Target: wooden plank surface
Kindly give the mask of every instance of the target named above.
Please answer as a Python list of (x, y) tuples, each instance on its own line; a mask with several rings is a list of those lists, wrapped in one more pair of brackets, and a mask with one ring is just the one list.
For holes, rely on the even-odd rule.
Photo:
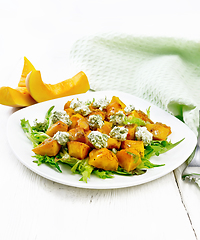
[[(1, 164), (0, 173), (0, 189), (1, 193), (0, 216), (1, 224), (0, 239), (7, 240), (18, 239), (22, 240), (49, 239), (124, 239), (175, 240), (179, 239), (186, 240), (195, 240), (200, 239), (200, 192), (197, 186), (186, 183), (181, 180), (182, 167), (171, 173), (157, 180), (140, 186), (114, 190), (91, 190), (74, 188), (55, 183), (39, 176), (31, 171), (21, 164), (11, 151), (6, 138), (6, 127), (7, 119), (16, 109), (11, 108), (0, 105), (0, 153)], [(8, 19), (0, 22), (0, 48), (1, 52), (0, 61), (0, 85), (16, 86), (19, 78), (15, 79), (15, 71), (20, 74), (20, 69), (14, 68), (19, 60), (26, 56), (42, 70), (44, 78), (50, 81), (62, 79), (70, 75), (67, 58), (72, 41), (83, 33), (87, 33), (96, 28), (103, 30), (103, 25), (101, 20), (98, 25), (76, 21), (70, 22), (57, 20), (57, 26), (54, 19), (45, 19), (41, 23), (41, 19), (24, 20), (24, 16), (19, 20)], [(137, 34), (146, 33), (177, 35), (195, 37), (197, 33), (195, 25), (191, 25), (184, 16), (176, 22), (177, 16), (167, 18), (157, 26), (158, 20), (156, 16), (152, 21), (148, 18), (149, 26), (143, 17), (136, 17), (134, 29)], [(126, 30), (131, 29), (118, 21), (122, 28)], [(49, 68), (54, 69), (53, 73), (48, 72)], [(169, 20), (173, 28), (168, 28)], [(53, 68), (55, 58), (57, 65)], [(60, 38), (57, 45), (58, 34)], [(191, 16), (192, 21), (196, 18)], [(63, 29), (67, 31), (67, 36)], [(54, 30), (55, 35), (51, 35)], [(183, 25), (182, 29), (178, 28)]]
[(181, 197), (189, 218), (191, 222), (192, 227), (197, 238), (198, 239), (200, 239), (200, 206), (200, 188), (196, 185), (198, 184), (187, 182), (189, 181), (183, 181), (181, 175), (182, 177), (182, 173), (186, 165), (184, 164), (175, 170), (175, 176), (180, 193)]
[(195, 232), (198, 235), (198, 219), (191, 223), (193, 216), (188, 217), (188, 211), (193, 214), (192, 205), (196, 198), (191, 199), (187, 198), (187, 206), (183, 203), (173, 172), (157, 180), (140, 186), (111, 190), (90, 190), (71, 187), (52, 182), (41, 177), (31, 171), (21, 164), (12, 152), (6, 139), (6, 131), (5, 126), (8, 118), (12, 111), (11, 108), (0, 106), (1, 134), (1, 158), (0, 179), (1, 201), (0, 211), (1, 213), (1, 224), (0, 239), (65, 239), (70, 236), (70, 239), (102, 239), (103, 236), (107, 239), (116, 239), (127, 238), (132, 236), (136, 239), (175, 239), (196, 240)]

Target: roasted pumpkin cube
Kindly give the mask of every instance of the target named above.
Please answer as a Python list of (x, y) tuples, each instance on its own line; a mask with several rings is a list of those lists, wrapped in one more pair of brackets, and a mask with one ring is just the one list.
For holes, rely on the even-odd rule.
[(69, 141), (67, 144), (68, 148), (68, 152), (70, 156), (80, 159), (85, 159), (87, 156), (90, 150), (90, 147), (86, 144), (81, 142), (75, 141)]
[(118, 168), (118, 161), (116, 155), (111, 151), (106, 148), (101, 148), (103, 149), (93, 149), (89, 154), (89, 159), (88, 163), (93, 166), (97, 168), (103, 169), (105, 170), (116, 171)]
[(85, 118), (80, 114), (78, 113), (76, 114), (71, 116), (70, 121), (71, 119), (72, 123), (70, 126), (70, 129), (75, 128), (78, 126), (78, 122), (81, 118)]
[(70, 108), (70, 103), (71, 105), (72, 99), (71, 101), (67, 101), (64, 106), (64, 110), (68, 108)]
[(79, 127), (83, 129), (85, 130), (83, 131), (88, 131), (90, 128), (89, 124), (86, 118), (80, 118), (77, 122), (78, 127)]
[(171, 128), (168, 126), (164, 124), (160, 123), (156, 122), (158, 123), (152, 124), (146, 124), (146, 126), (147, 130), (153, 134), (153, 138), (154, 140), (158, 140), (163, 141), (161, 140), (166, 140), (167, 136), (171, 134)]
[(120, 97), (113, 96), (111, 100), (110, 104), (114, 103), (118, 103), (119, 104), (121, 109), (123, 109), (127, 106), (118, 98)]
[(109, 104), (106, 109), (107, 113), (106, 111), (106, 117), (109, 121), (111, 116), (111, 115), (115, 114), (119, 111), (123, 111), (123, 109), (122, 109), (120, 104), (118, 103), (111, 103), (113, 104)]
[(112, 123), (107, 121), (104, 121), (104, 125), (102, 127), (97, 129), (98, 131), (104, 134), (110, 135), (109, 134), (112, 129)]
[(136, 150), (140, 155), (142, 157), (144, 157), (144, 145), (143, 141), (142, 141), (126, 140), (121, 143), (121, 148), (123, 149), (132, 148)]
[(70, 141), (77, 141), (86, 143), (85, 142), (85, 133), (83, 129), (78, 127), (76, 128), (74, 128), (69, 130), (70, 138), (69, 136)]
[(135, 138), (135, 134), (137, 126), (137, 124), (134, 124), (125, 126), (128, 130), (127, 139), (130, 140), (134, 140)]
[(61, 146), (57, 141), (52, 138), (48, 138), (43, 141), (43, 142), (33, 149), (31, 150), (36, 154), (41, 155), (46, 156), (44, 155), (51, 156), (56, 156), (60, 150)]
[(107, 112), (106, 116), (107, 120), (110, 120), (110, 117), (120, 111), (124, 112), (124, 110), (115, 106), (113, 106), (107, 110)]
[(57, 133), (59, 131), (67, 132), (68, 130), (68, 125), (65, 123), (61, 121), (59, 121), (57, 122), (52, 125), (47, 129), (46, 134), (50, 136), (51, 137), (53, 137), (55, 133)]
[(89, 141), (88, 136), (91, 132), (91, 130), (90, 130), (86, 132), (85, 133), (85, 143), (91, 148), (95, 148), (91, 142)]
[(118, 98), (119, 97), (113, 96), (110, 103), (108, 105), (106, 109), (107, 113), (107, 115), (106, 116), (109, 121), (110, 117), (110, 116), (118, 112), (119, 111), (125, 112), (124, 111), (123, 109), (127, 106)]
[(113, 138), (109, 138), (107, 142), (107, 148), (110, 149), (114, 149), (112, 148), (119, 149), (120, 149), (121, 143), (121, 141), (117, 141), (119, 140)]
[(148, 122), (152, 124), (153, 124), (153, 121), (147, 116), (148, 115), (143, 112), (144, 111), (138, 110), (134, 110), (129, 116), (129, 117), (133, 116), (133, 117), (142, 119), (143, 121)]
[(127, 149), (123, 149), (117, 152), (116, 157), (117, 155), (118, 161), (120, 166), (128, 172), (129, 172), (135, 169), (141, 162), (140, 154), (133, 148), (129, 148)]
[(65, 111), (70, 117), (75, 114), (75, 111), (74, 110), (70, 108), (63, 109), (65, 110)]

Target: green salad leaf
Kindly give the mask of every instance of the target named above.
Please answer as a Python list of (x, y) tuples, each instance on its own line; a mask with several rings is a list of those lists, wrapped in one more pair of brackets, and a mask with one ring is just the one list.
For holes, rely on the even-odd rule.
[(47, 122), (46, 121), (42, 122), (38, 122), (37, 119), (34, 121), (34, 126), (32, 126), (32, 129), (38, 132), (46, 132), (47, 128)]
[(94, 168), (90, 165), (88, 163), (88, 158), (81, 160), (78, 159), (70, 156), (67, 151), (67, 148), (62, 147), (59, 157), (57, 157), (56, 162), (61, 162), (66, 164), (70, 166), (73, 173), (82, 175), (82, 179), (81, 177), (80, 181), (83, 181), (87, 183), (87, 179), (91, 177), (90, 176)]
[[(140, 175), (146, 173), (147, 169), (164, 166), (166, 164), (155, 164), (150, 161), (151, 156), (157, 156), (168, 151), (176, 146), (184, 140), (183, 139), (175, 143), (171, 143), (171, 141), (152, 141), (149, 145), (145, 146), (144, 157), (141, 158), (141, 163), (137, 167), (137, 168), (129, 172), (119, 166), (116, 171), (108, 171), (91, 166), (88, 162), (89, 158), (88, 156), (86, 159), (80, 160), (70, 156), (68, 152), (67, 146), (62, 146), (60, 152), (55, 156), (51, 157), (46, 155), (42, 156), (37, 154), (33, 157), (37, 159), (34, 162), (38, 164), (38, 166), (42, 164), (46, 164), (53, 168), (62, 173), (59, 163), (63, 163), (68, 165), (71, 169), (72, 173), (81, 175), (80, 181), (87, 182), (91, 175), (92, 174), (102, 179), (113, 178), (115, 174), (125, 176)], [(45, 132), (52, 123), (52, 111), (55, 106), (51, 106), (47, 112), (46, 111), (45, 117), (43, 122), (37, 122), (37, 118), (35, 121), (33, 126), (31, 126), (29, 121), (21, 118), (21, 126), (24, 132), (33, 145), (35, 147), (49, 137)], [(123, 124), (125, 125), (130, 124), (136, 124), (139, 126), (144, 126), (147, 124), (142, 119), (138, 118), (132, 116), (131, 118), (125, 117)], [(139, 156), (131, 152), (130, 153), (127, 148), (127, 153), (133, 156), (134, 161), (136, 162), (139, 160)], [(146, 111), (149, 118), (150, 116), (150, 106)], [(87, 103), (91, 105), (91, 101)], [(93, 103), (95, 100), (93, 98)]]
[(45, 120), (48, 122), (51, 115), (52, 111), (55, 107), (56, 106), (51, 106), (48, 110), (45, 115)]
[(46, 155), (44, 156), (35, 154), (37, 155), (34, 156), (32, 156), (38, 160), (32, 161), (38, 164), (38, 166), (45, 163), (45, 164), (49, 165), (54, 168), (55, 168), (60, 172), (62, 172), (58, 164), (55, 160), (55, 157), (50, 157)]
[(124, 125), (131, 124), (137, 124), (139, 126), (145, 126), (146, 122), (145, 124), (145, 120), (144, 122), (142, 119), (131, 116), (133, 117), (129, 118), (125, 117), (124, 124)]
[(158, 156), (161, 154), (162, 154), (168, 151), (176, 146), (184, 140), (184, 138), (179, 141), (175, 143), (171, 143), (171, 141), (152, 141), (150, 145), (145, 146), (145, 149), (144, 156), (146, 159), (150, 159), (151, 157), (155, 155)]
[(42, 132), (46, 132), (50, 124), (49, 121), (51, 120), (49, 120), (53, 109), (54, 109), (55, 106), (53, 106), (49, 108), (45, 115), (45, 117), (43, 122), (38, 122), (37, 119), (34, 121), (34, 126), (32, 128), (33, 130), (41, 132), (42, 130)]
[(68, 158), (63, 161), (61, 160), (63, 162), (71, 166), (71, 171), (76, 174), (80, 174), (82, 175), (82, 179), (81, 177), (80, 181), (83, 181), (87, 183), (87, 179), (91, 177), (90, 176), (94, 168), (92, 167), (94, 166), (89, 165), (88, 162), (88, 158), (81, 160), (74, 158)]
[(40, 143), (44, 141), (46, 139), (50, 137), (45, 133), (43, 132), (38, 132), (34, 130), (33, 129), (30, 124), (28, 120), (22, 119), (21, 120), (21, 126), (26, 135), (31, 142), (32, 142), (33, 146), (34, 147), (35, 147)]
[(93, 173), (98, 177), (102, 179), (111, 178), (113, 178), (113, 172), (100, 169), (96, 169), (92, 171), (94, 172)]
[(142, 158), (141, 160), (143, 161), (137, 166), (137, 169), (148, 169), (158, 167), (164, 166), (166, 164), (154, 164), (151, 162), (150, 161), (150, 160), (146, 158)]
[(184, 139), (181, 140), (175, 143), (171, 143), (171, 141), (152, 141), (150, 145), (145, 146), (144, 156), (145, 157), (141, 158), (142, 162), (137, 168), (142, 169), (146, 168), (144, 169), (159, 167), (166, 165), (164, 164), (153, 164), (149, 159), (153, 156), (159, 156), (159, 155), (164, 153), (168, 151), (176, 146), (184, 140)]
[(117, 170), (117, 171), (112, 172), (119, 175), (129, 176), (136, 175), (141, 175), (145, 173), (146, 171), (147, 170), (137, 168), (129, 172), (124, 169), (123, 168), (119, 166)]
[(148, 109), (146, 109), (146, 113), (149, 119), (150, 119), (150, 110), (151, 106), (150, 105)]

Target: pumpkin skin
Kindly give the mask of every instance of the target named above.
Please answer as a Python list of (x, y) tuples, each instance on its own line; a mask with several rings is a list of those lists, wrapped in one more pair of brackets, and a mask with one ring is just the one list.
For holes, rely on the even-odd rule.
[(47, 84), (42, 81), (41, 75), (40, 71), (31, 71), (33, 72), (29, 73), (26, 79), (26, 86), (30, 94), (37, 102), (41, 102), (53, 99), (67, 96), (77, 94), (83, 93), (87, 92), (90, 88), (89, 84), (88, 79), (84, 72), (80, 72), (71, 78), (61, 82), (54, 84)]
[(31, 96), (28, 91), (26, 87), (26, 83), (25, 83), (28, 73), (34, 70), (36, 70), (35, 69), (31, 62), (25, 57), (24, 58), (24, 64), (20, 80), (17, 88), (13, 88), (6, 86), (4, 86), (0, 88), (0, 104), (13, 107), (24, 107), (29, 106), (36, 103), (36, 102)]
[(20, 80), (18, 84), (18, 87), (26, 87), (26, 78), (28, 74), (32, 71), (36, 70), (32, 63), (25, 57), (24, 58), (24, 64)]

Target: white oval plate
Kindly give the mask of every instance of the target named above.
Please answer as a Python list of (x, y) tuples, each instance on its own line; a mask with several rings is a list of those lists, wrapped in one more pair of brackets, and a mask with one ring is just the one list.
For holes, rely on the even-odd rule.
[[(28, 168), (39, 175), (52, 181), (66, 185), (83, 188), (98, 189), (110, 189), (121, 188), (143, 184), (159, 178), (169, 173), (178, 167), (190, 156), (196, 145), (197, 139), (194, 133), (182, 122), (168, 113), (144, 100), (129, 94), (117, 91), (103, 91), (101, 92), (90, 92), (83, 94), (61, 98), (40, 103), (27, 107), (16, 112), (10, 116), (7, 126), (7, 135), (9, 143), (16, 157)], [(43, 120), (46, 112), (53, 105), (55, 106), (55, 110), (63, 110), (64, 105), (67, 101), (77, 97), (81, 100), (96, 99), (101, 98), (107, 96), (109, 100), (113, 96), (117, 96), (126, 104), (133, 104), (136, 109), (146, 112), (150, 105), (150, 113), (152, 121), (165, 123), (166, 125), (171, 126), (172, 133), (168, 139), (173, 143), (185, 138), (179, 145), (167, 152), (157, 157), (157, 156), (151, 158), (151, 162), (158, 164), (165, 164), (165, 166), (150, 169), (149, 168), (145, 174), (137, 176), (125, 176), (115, 175), (114, 178), (108, 179), (101, 179), (93, 175), (88, 179), (88, 183), (80, 181), (81, 176), (77, 174), (73, 174), (68, 166), (62, 163), (61, 166), (62, 174), (44, 164), (38, 166), (33, 160), (32, 144), (25, 135), (20, 124), (20, 120), (24, 118), (32, 124), (35, 119)]]

